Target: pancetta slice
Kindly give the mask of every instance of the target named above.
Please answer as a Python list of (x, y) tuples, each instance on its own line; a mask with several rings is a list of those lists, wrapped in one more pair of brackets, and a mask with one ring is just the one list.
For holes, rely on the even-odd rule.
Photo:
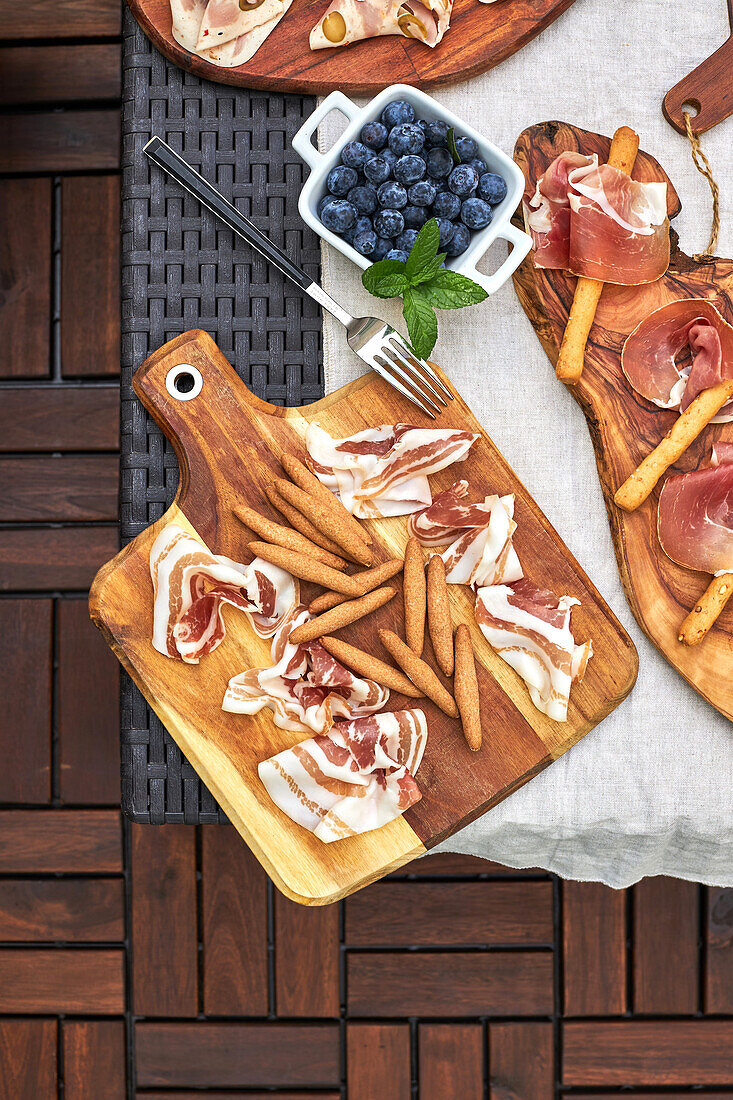
[(222, 705), (222, 710), (233, 713), (254, 714), (269, 706), (275, 723), (279, 728), (327, 733), (335, 719), (372, 714), (383, 707), (389, 698), (389, 691), (372, 680), (360, 678), (340, 663), (317, 642), (295, 645), (290, 640), (291, 631), (311, 618), (306, 608), (298, 608), (284, 620), (273, 639), (271, 652), (272, 666), (247, 670), (229, 681)]
[(336, 493), (349, 511), (362, 519), (407, 514), (421, 509), (433, 502), (427, 476), (465, 458), (478, 434), (456, 429), (424, 429), (405, 424), (389, 425), (368, 429), (343, 439), (334, 439), (313, 422), (308, 428), (305, 440), (311, 468), (325, 485)]
[(312, 50), (345, 46), (353, 42), (377, 36), (399, 35), (419, 41), (432, 48), (441, 41), (449, 26), (453, 0), (333, 0), (310, 34), (310, 46)]
[(576, 646), (570, 627), (571, 609), (580, 602), (568, 596), (559, 598), (552, 592), (539, 587), (526, 577), (510, 585), (492, 585), (478, 590), (475, 608), (476, 621), (487, 640), (508, 664), (518, 672), (527, 685), (531, 700), (537, 709), (557, 721), (566, 721), (570, 691), (573, 681), (582, 679), (588, 661), (592, 655), (591, 641)]
[(326, 843), (374, 830), (393, 820), (422, 798), (414, 777), (421, 762), (427, 739), (427, 725), (423, 711), (414, 709), (337, 722), (326, 735), (312, 737), (260, 763), (258, 767), (259, 776), (273, 801), (288, 817)]
[(709, 466), (697, 470), (668, 477), (663, 485), (658, 502), (658, 535), (663, 551), (674, 561), (687, 568), (715, 575), (733, 572), (733, 444), (719, 442), (714, 445)]
[[(708, 299), (693, 298), (677, 300), (659, 308), (646, 317), (626, 339), (622, 353), (622, 368), (631, 386), (645, 398), (660, 407), (684, 411), (696, 396), (705, 389), (733, 376), (733, 328)], [(733, 420), (733, 402), (728, 402), (711, 422), (722, 423)]]
[(259, 637), (268, 637), (276, 631), (281, 621), (299, 601), (299, 583), (287, 572), (258, 558), (246, 566), (213, 554), (197, 539), (176, 525), (169, 525), (162, 529), (151, 548), (150, 567), (154, 593), (154, 605), (152, 642), (155, 649), (167, 656), (192, 664), (218, 647), (226, 634), (222, 611), (224, 603), (244, 610)]

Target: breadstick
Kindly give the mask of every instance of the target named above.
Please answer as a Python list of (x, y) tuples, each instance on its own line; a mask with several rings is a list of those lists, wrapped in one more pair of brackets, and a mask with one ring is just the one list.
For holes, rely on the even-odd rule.
[(344, 603), (305, 623), (295, 629), (288, 639), (295, 644), (305, 643), (337, 631), (378, 609), (394, 597), (397, 590), (384, 586), (357, 599)]
[(455, 634), (455, 662), (454, 695), (461, 717), (465, 739), (471, 751), (479, 751), (482, 743), (482, 734), (479, 691), (474, 657), (468, 625), (460, 623)]
[(263, 489), (272, 506), (286, 518), (292, 527), (314, 543), (337, 556), (343, 555), (344, 551), (315, 527), (295, 508), (281, 497), (274, 486), (268, 485)]
[(733, 395), (733, 379), (729, 379), (701, 392), (675, 422), (664, 438), (617, 490), (614, 497), (615, 503), (626, 511), (633, 511), (645, 501), (662, 475), (681, 455)]
[(402, 669), (412, 682), (442, 710), (450, 717), (455, 718), (459, 717), (459, 711), (453, 698), (430, 667), (407, 646), (393, 631), (381, 629), (379, 633), (380, 640), (395, 661)]
[(320, 530), (341, 547), (355, 560), (366, 566), (372, 565), (372, 555), (365, 542), (359, 538), (355, 537), (353, 531), (344, 524), (328, 503), (313, 497), (296, 485), (284, 479), (275, 479), (275, 486), (279, 494), (296, 508)]
[(399, 693), (412, 698), (420, 698), (424, 694), (401, 672), (370, 654), (336, 638), (323, 635), (319, 640), (321, 645), (338, 660), (361, 676), (371, 679)]
[(347, 527), (351, 529), (356, 537), (370, 545), (371, 539), (366, 530), (356, 518), (347, 510), (337, 496), (328, 489), (308, 467), (294, 456), (284, 452), (280, 457), (281, 464), (291, 480), (309, 495), (326, 503)]
[(246, 505), (240, 505), (234, 508), (234, 513), (241, 522), (266, 541), (310, 556), (337, 570), (346, 568), (346, 561), (317, 545), (300, 533), (268, 519)]
[[(586, 343), (592, 326), (604, 283), (600, 280), (578, 277), (574, 297), (556, 365), (556, 376), (567, 384), (574, 384), (580, 379), (583, 369)], [(632, 174), (639, 143), (638, 135), (628, 127), (624, 126), (616, 130), (612, 141), (607, 163), (628, 175)]]
[(425, 570), (421, 545), (416, 537), (412, 536), (408, 540), (405, 551), (403, 578), (405, 635), (408, 646), (419, 657), (423, 652), (426, 608), (426, 585)]
[(701, 642), (715, 622), (733, 593), (733, 573), (727, 573), (720, 576), (714, 577), (703, 595), (681, 625), (678, 640), (688, 646), (694, 646)]
[(353, 578), (332, 569), (316, 559), (290, 549), (264, 542), (256, 541), (248, 543), (248, 548), (254, 555), (272, 563), (301, 579), (311, 581), (322, 586), (326, 586), (351, 597), (360, 596), (358, 584)]
[[(361, 594), (365, 594), (394, 577), (403, 569), (403, 559), (393, 559), (370, 569), (352, 575), (352, 579), (357, 580), (361, 588)], [(319, 614), (336, 606), (345, 601), (346, 597), (336, 592), (326, 592), (315, 598), (309, 606), (308, 610), (313, 615)]]
[(427, 572), (427, 605), (429, 630), (434, 652), (439, 666), (446, 676), (452, 676), (454, 669), (454, 656), (453, 631), (445, 572), (445, 567), (442, 557), (435, 553), (429, 560)]

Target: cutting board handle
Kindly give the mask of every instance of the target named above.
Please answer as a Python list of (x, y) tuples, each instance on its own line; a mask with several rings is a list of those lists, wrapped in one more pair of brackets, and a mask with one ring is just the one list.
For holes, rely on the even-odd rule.
[(663, 113), (668, 122), (683, 135), (686, 131), (682, 108), (687, 103), (696, 109), (693, 126), (695, 132), (702, 133), (710, 129), (733, 113), (733, 34), (729, 39), (715, 52), (675, 85), (663, 98)]

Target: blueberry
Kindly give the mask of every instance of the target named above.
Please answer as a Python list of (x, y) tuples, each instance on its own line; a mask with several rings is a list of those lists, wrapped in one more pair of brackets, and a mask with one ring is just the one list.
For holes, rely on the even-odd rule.
[(378, 151), (382, 149), (387, 143), (388, 132), (386, 127), (380, 122), (375, 120), (367, 123), (363, 126), (360, 136), (361, 142), (370, 149)]
[(478, 146), (476, 142), (473, 138), (463, 136), (456, 138), (455, 142), (456, 150), (462, 162), (468, 162), (473, 158), (478, 157)]
[(381, 185), (377, 192), (377, 197), (379, 205), (384, 208), (401, 209), (407, 205), (407, 191), (401, 184), (390, 180)]
[(471, 233), (465, 225), (457, 224), (453, 234), (445, 249), (448, 256), (452, 258), (460, 255), (465, 252), (469, 245), (471, 237)]
[(358, 175), (355, 169), (341, 165), (338, 165), (329, 172), (326, 179), (326, 186), (331, 195), (342, 197), (346, 195), (351, 188), (357, 185), (358, 181)]
[(457, 218), (460, 212), (461, 204), (461, 200), (448, 189), (436, 195), (433, 206), (433, 216), (446, 218), (450, 220)]
[(371, 152), (365, 145), (358, 141), (351, 141), (345, 144), (341, 152), (341, 161), (344, 165), (356, 169), (362, 168), (366, 159), (371, 156)]
[(442, 147), (434, 147), (429, 150), (427, 157), (427, 172), (430, 177), (434, 179), (441, 179), (449, 176), (454, 166), (453, 160), (447, 149)]
[(402, 214), (399, 210), (386, 208), (378, 211), (375, 215), (373, 221), (374, 230), (380, 237), (392, 238), (397, 236), (404, 230), (404, 218)]
[(487, 172), (480, 177), (478, 185), (478, 194), (480, 198), (492, 205), (498, 204), (506, 197), (507, 191), (507, 185), (503, 177), (495, 173)]
[(449, 127), (448, 123), (441, 120), (435, 120), (428, 123), (426, 133), (428, 144), (434, 146), (445, 147), (447, 144), (447, 138)]
[(354, 237), (353, 246), (356, 251), (365, 256), (371, 256), (374, 252), (377, 246), (378, 237), (372, 228), (360, 233)]
[(356, 211), (353, 205), (344, 199), (331, 198), (323, 207), (321, 218), (323, 224), (328, 230), (340, 234), (347, 232), (352, 226), (356, 219)]
[(478, 184), (478, 175), (475, 169), (471, 165), (462, 163), (454, 168), (451, 172), (449, 178), (449, 186), (452, 192), (460, 197), (466, 197), (474, 191)]
[(439, 246), (441, 249), (445, 247), (451, 239), (454, 233), (456, 227), (454, 223), (448, 219), (443, 217), (438, 217), (436, 220), (438, 225), (439, 233)]
[(387, 105), (384, 109), (381, 116), (381, 120), (385, 127), (391, 129), (400, 124), (413, 122), (415, 118), (415, 112), (412, 106), (406, 100), (394, 100)]
[(418, 229), (405, 229), (396, 239), (395, 244), (398, 249), (403, 251), (409, 253), (413, 246), (418, 234)]
[(408, 186), (420, 180), (424, 177), (426, 170), (426, 164), (422, 157), (415, 155), (405, 155), (396, 160), (393, 171), (394, 178), (402, 185)]
[(397, 260), (406, 263), (409, 254), (403, 250), (394, 248), (390, 250), (385, 257), (387, 259)]
[(382, 154), (378, 156), (373, 156), (365, 162), (364, 169), (365, 178), (377, 186), (387, 180), (390, 175), (390, 166)]
[(480, 176), (488, 171), (488, 166), (484, 160), (480, 157), (476, 157), (469, 160), (468, 163), (475, 168), (480, 178)]
[(321, 218), (324, 206), (328, 202), (332, 200), (332, 196), (327, 194), (318, 199), (317, 210), (317, 214), (319, 218)]
[(354, 239), (358, 233), (361, 233), (372, 229), (372, 222), (370, 217), (364, 215), (357, 216), (355, 221), (351, 227), (346, 233), (342, 234), (343, 239), (349, 244), (353, 244)]
[(396, 154), (389, 148), (386, 148), (380, 152), (379, 156), (387, 162), (391, 174), (392, 173), (397, 159)]
[(406, 229), (418, 229), (422, 227), (428, 219), (428, 214), (424, 206), (408, 205), (402, 212)]
[(472, 230), (478, 230), (482, 229), (488, 225), (492, 218), (492, 210), (490, 205), (480, 198), (474, 196), (464, 200), (461, 207), (461, 220), (465, 226)]
[(371, 184), (366, 185), (359, 185), (350, 189), (347, 195), (348, 202), (351, 202), (359, 213), (367, 215), (372, 214), (377, 208), (377, 194), (376, 190)]
[(426, 136), (427, 133), (427, 128), (428, 124), (426, 119), (417, 119), (417, 124), (421, 129)]
[(377, 236), (376, 240), (377, 242), (374, 250), (371, 255), (373, 261), (384, 259), (392, 248), (393, 242), (388, 238)]
[(405, 122), (394, 127), (390, 132), (388, 140), (389, 147), (396, 156), (419, 153), (424, 146), (425, 138), (423, 133), (419, 126), (410, 122)]
[(436, 200), (437, 194), (435, 186), (433, 182), (429, 180), (421, 180), (409, 187), (408, 194), (408, 200), (413, 206), (422, 207), (430, 206)]

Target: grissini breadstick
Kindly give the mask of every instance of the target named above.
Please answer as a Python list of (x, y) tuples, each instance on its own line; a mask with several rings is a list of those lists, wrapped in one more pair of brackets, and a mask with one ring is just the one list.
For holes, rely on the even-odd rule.
[(452, 676), (454, 669), (454, 654), (453, 631), (445, 572), (445, 567), (442, 557), (438, 554), (433, 554), (429, 560), (427, 571), (427, 601), (428, 623), (431, 640), (437, 663), (446, 676)]
[[(403, 569), (403, 559), (392, 559), (379, 565), (352, 575), (352, 579), (356, 580), (359, 584), (361, 589), (361, 594), (365, 594), (394, 577)], [(319, 614), (344, 602), (347, 597), (335, 592), (326, 592), (315, 598), (309, 606), (308, 610), (313, 615)]]
[(405, 632), (407, 644), (418, 657), (423, 652), (426, 609), (426, 580), (422, 549), (417, 538), (411, 535), (406, 544), (403, 577)]
[(681, 625), (678, 637), (678, 641), (688, 646), (694, 646), (701, 642), (715, 622), (733, 593), (733, 573), (727, 573), (720, 576), (714, 577), (703, 595)]
[(415, 685), (450, 717), (459, 718), (459, 711), (453, 698), (430, 667), (409, 648), (392, 630), (379, 630), (379, 636), (382, 643), (395, 661)]
[(482, 743), (482, 734), (479, 691), (474, 657), (469, 628), (465, 623), (460, 623), (455, 634), (455, 661), (454, 694), (461, 717), (465, 739), (471, 751), (479, 751)]
[(288, 638), (294, 644), (305, 643), (337, 631), (373, 612), (391, 600), (396, 593), (395, 589), (384, 587), (342, 604), (307, 622), (296, 628)]
[(645, 501), (662, 475), (681, 455), (733, 395), (733, 379), (729, 379), (701, 392), (678, 418), (661, 442), (640, 464), (615, 493), (614, 500), (617, 505), (627, 511), (633, 511)]
[(291, 526), (313, 542), (337, 556), (341, 556), (345, 551), (311, 524), (309, 520), (294, 507), (282, 498), (273, 485), (267, 485), (264, 490), (266, 495), (272, 506), (287, 519)]
[(367, 531), (351, 513), (347, 510), (343, 504), (318, 478), (307, 466), (291, 454), (283, 453), (280, 457), (281, 464), (292, 481), (307, 493), (329, 505), (347, 527), (351, 529), (356, 537), (369, 544), (371, 540)]
[(321, 645), (338, 660), (361, 676), (371, 679), (395, 691), (412, 698), (420, 698), (423, 694), (403, 673), (370, 654), (336, 638), (323, 635), (319, 640)]
[(352, 530), (342, 523), (340, 516), (334, 512), (330, 504), (311, 496), (298, 486), (284, 479), (275, 479), (275, 487), (280, 495), (295, 507), (319, 529), (347, 552), (349, 556), (366, 566), (372, 565), (372, 554), (363, 540), (355, 536)]
[(266, 541), (310, 556), (337, 570), (346, 568), (347, 561), (317, 545), (300, 533), (268, 519), (246, 505), (239, 505), (234, 508), (234, 513), (240, 521), (252, 531)]
[(253, 541), (248, 544), (248, 548), (254, 555), (272, 563), (300, 578), (320, 585), (329, 587), (351, 597), (360, 595), (358, 584), (350, 577), (325, 565), (324, 563), (299, 552), (281, 546), (259, 541)]
[[(586, 343), (594, 320), (597, 307), (604, 285), (601, 280), (578, 277), (574, 297), (556, 365), (556, 376), (567, 384), (574, 384), (580, 379), (583, 369)], [(616, 130), (612, 141), (607, 163), (628, 175), (632, 174), (639, 143), (638, 135), (628, 127), (624, 126)]]

